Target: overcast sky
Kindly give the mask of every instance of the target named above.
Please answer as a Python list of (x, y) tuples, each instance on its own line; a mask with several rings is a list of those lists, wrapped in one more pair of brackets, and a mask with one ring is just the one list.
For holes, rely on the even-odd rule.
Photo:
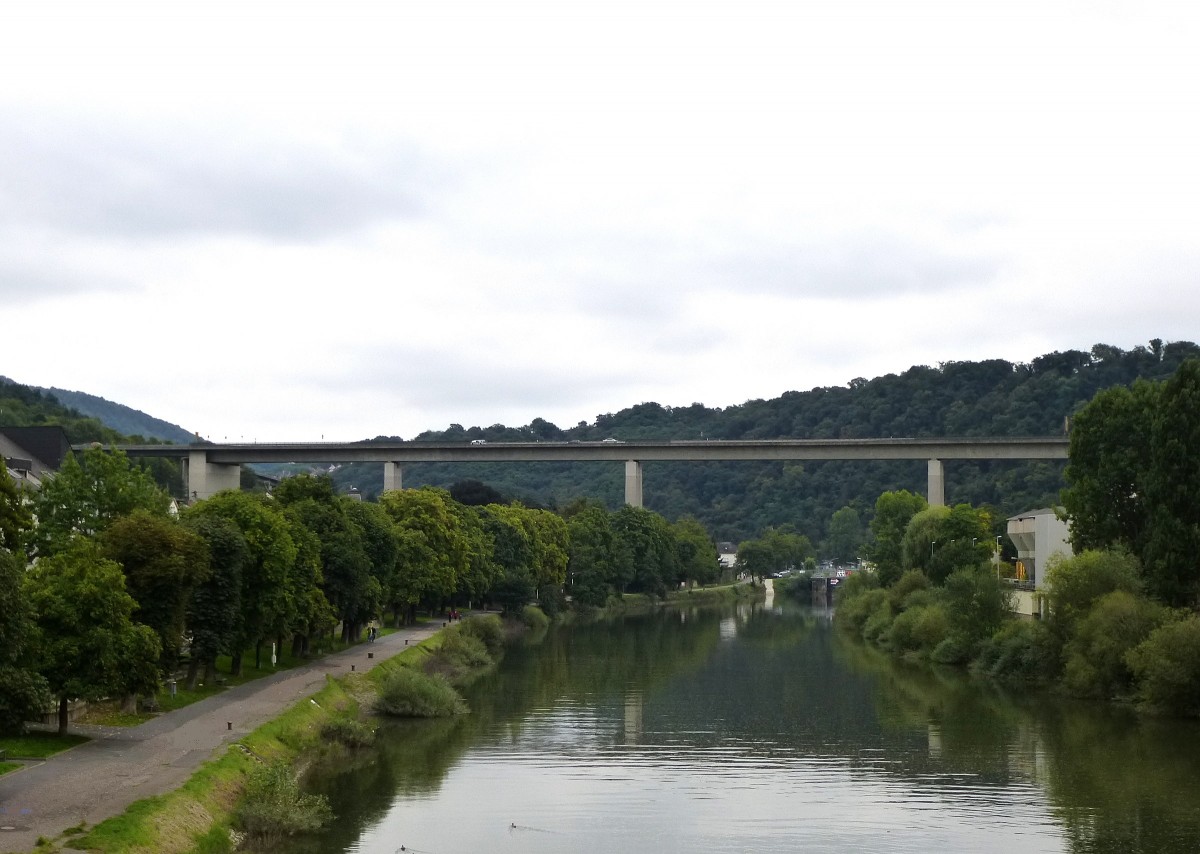
[(926, 1), (542, 2), (64, 2), (19, 0), (0, 10), (0, 312), (6, 331), (0, 373), (23, 383), (85, 391), (151, 413), (216, 441), (344, 440), (545, 418), (565, 427), (642, 402), (725, 406), (946, 361), (1003, 358), (1022, 362), (1054, 350), (1200, 338), (1200, 7), (1185, 2)]

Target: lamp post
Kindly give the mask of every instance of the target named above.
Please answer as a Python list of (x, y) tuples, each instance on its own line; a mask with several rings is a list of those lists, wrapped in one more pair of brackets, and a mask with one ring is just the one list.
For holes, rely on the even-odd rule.
[(931, 541), (930, 546), (930, 563), (932, 563), (933, 556), (934, 550), (934, 546), (936, 545), (936, 541)]

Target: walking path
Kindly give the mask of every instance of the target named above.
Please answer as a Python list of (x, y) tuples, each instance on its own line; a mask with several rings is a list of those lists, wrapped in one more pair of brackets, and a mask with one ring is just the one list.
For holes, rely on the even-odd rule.
[(90, 827), (125, 810), (134, 801), (173, 790), (186, 781), (200, 764), (212, 757), (218, 749), (248, 733), (324, 686), (327, 675), (341, 676), (351, 671), (363, 672), (441, 629), (440, 621), (400, 630), (369, 644), (361, 644), (305, 665), (249, 682), (131, 728), (75, 726), (72, 730), (93, 736), (92, 741), (0, 777), (0, 852), (25, 852), (34, 848), (39, 837), (50, 839), (85, 821)]

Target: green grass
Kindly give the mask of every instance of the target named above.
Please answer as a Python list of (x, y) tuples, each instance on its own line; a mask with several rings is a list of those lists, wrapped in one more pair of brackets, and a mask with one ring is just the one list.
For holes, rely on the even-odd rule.
[(87, 737), (79, 735), (60, 736), (55, 733), (39, 732), (32, 732), (22, 736), (0, 737), (0, 749), (4, 749), (9, 757), (35, 759), (42, 759), (68, 749), (89, 740)]
[(0, 761), (0, 775), (10, 772), (22, 767), (20, 763)]

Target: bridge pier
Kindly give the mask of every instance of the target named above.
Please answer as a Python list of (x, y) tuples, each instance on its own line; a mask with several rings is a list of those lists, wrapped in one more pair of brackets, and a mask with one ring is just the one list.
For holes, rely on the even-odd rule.
[(928, 506), (945, 506), (944, 472), (944, 466), (941, 459), (928, 459)]
[(627, 460), (625, 466), (625, 503), (630, 506), (643, 507), (643, 486), (642, 463), (637, 460)]
[(187, 496), (193, 501), (204, 500), (221, 491), (231, 489), (235, 490), (240, 489), (240, 474), (241, 466), (237, 464), (216, 464), (208, 462), (208, 456), (205, 450), (190, 450), (182, 460), (182, 472)]
[(384, 492), (402, 489), (402, 470), (400, 465), (393, 461), (385, 461), (383, 473), (383, 490)]

